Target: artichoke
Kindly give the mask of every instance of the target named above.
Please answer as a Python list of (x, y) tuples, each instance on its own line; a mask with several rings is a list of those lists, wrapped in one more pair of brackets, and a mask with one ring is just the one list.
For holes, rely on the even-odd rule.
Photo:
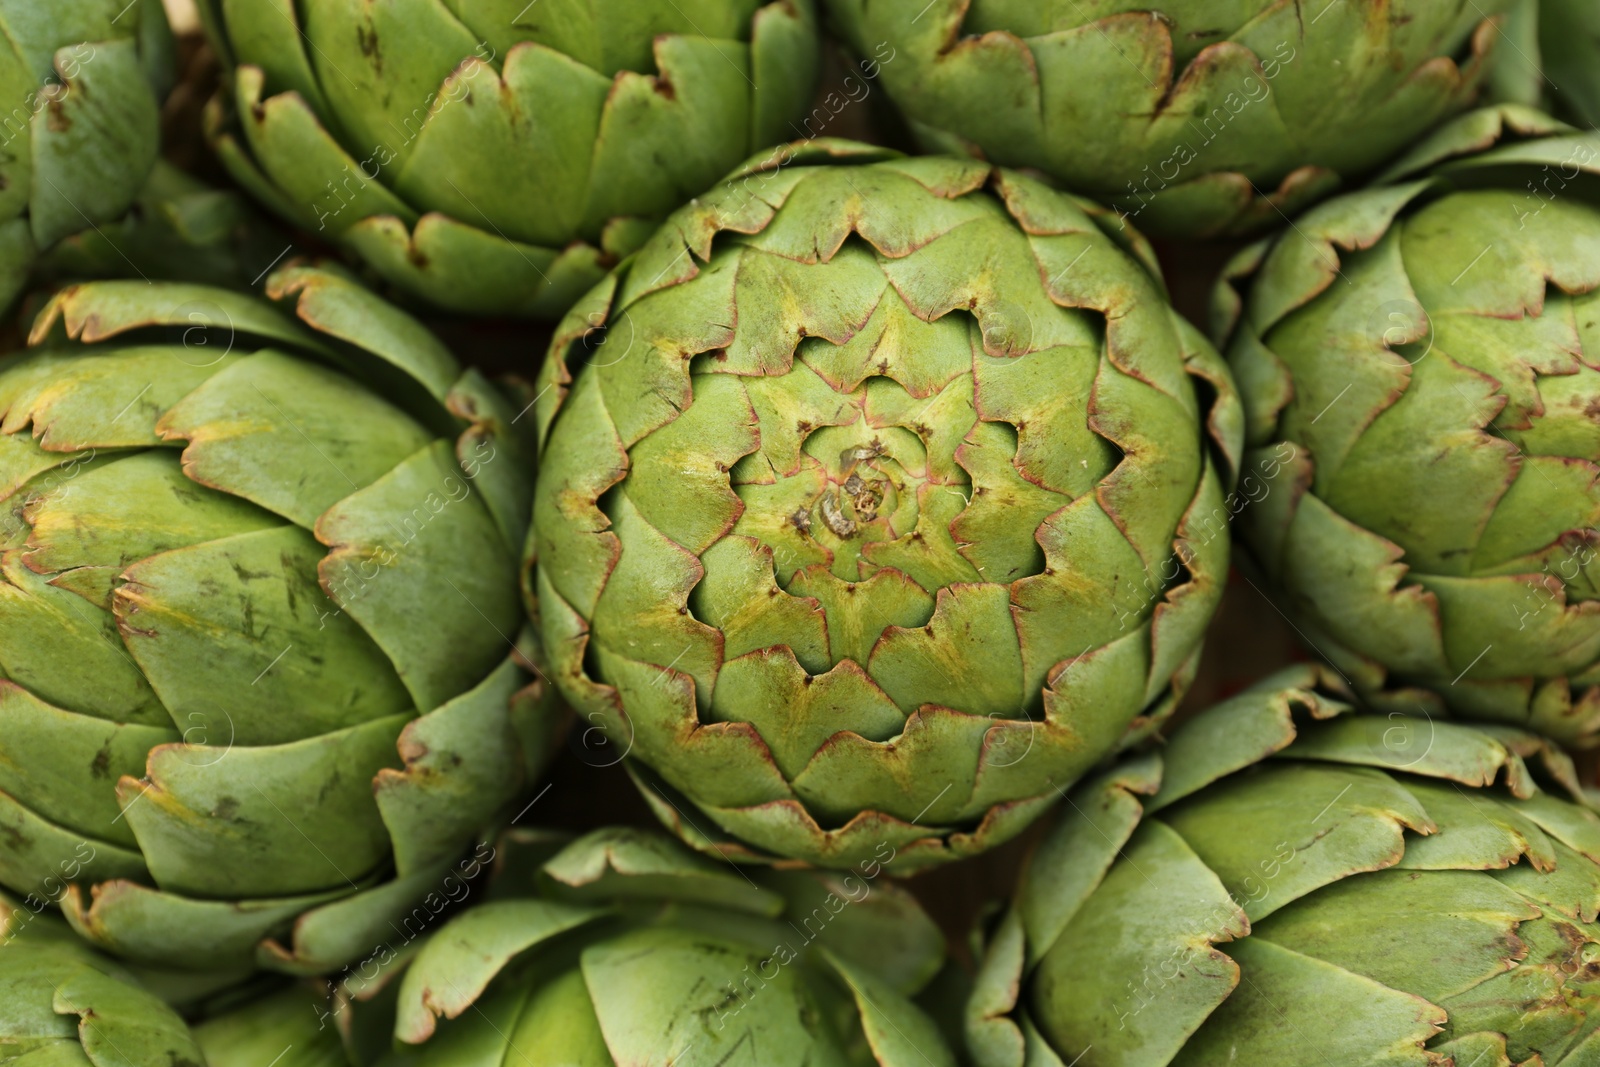
[(0, 97), (9, 109), (0, 119), (0, 312), (24, 290), (34, 259), (68, 236), (118, 220), (134, 203), (157, 159), (160, 139), (160, 106), (173, 80), (173, 42), (161, 0), (0, 0)]
[(1350, 694), (1327, 668), (1305, 666), (1285, 672), (1184, 724), (1161, 753), (1130, 761), (1078, 788), (1022, 878), (1013, 908), (994, 928), (967, 1013), (969, 1045), (980, 1067), (1121, 1067), (1226, 1063), (1238, 1067), (1416, 1065), (1587, 1067), (1600, 1059), (1600, 819), (1579, 790), (1570, 760), (1548, 742), (1512, 727), (1350, 712)]
[(945, 946), (938, 929), (911, 896), (876, 871), (850, 875), (740, 870), (696, 855), (656, 833), (605, 828), (554, 851), (555, 841), (526, 831), (502, 840), (495, 897), (462, 913), (392, 962), (382, 959), (348, 977), (329, 1013), (362, 1061), (370, 1060), (371, 1013), (388, 1023), (408, 1065), (760, 1063), (772, 1067), (955, 1067), (952, 1053), (929, 1016), (909, 999), (940, 970)]
[(1272, 0), (1187, 0), (1156, 5), (1118, 0), (1042, 4), (1027, 0), (931, 0), (929, 4), (855, 0), (826, 0), (838, 27), (904, 114), (915, 136), (928, 150), (980, 155), (1002, 166), (1039, 168), (1072, 189), (1114, 204), (1149, 233), (1184, 236), (1235, 234), (1275, 226), (1354, 176), (1372, 170), (1451, 114), (1470, 104), (1478, 90), (1499, 14), (1517, 0), (1440, 3), (1435, 0), (1329, 0), (1313, 6)]
[(158, 160), (131, 208), (118, 220), (67, 237), (35, 260), (31, 280), (39, 287), (68, 281), (117, 277), (205, 283), (244, 290), (261, 281), (269, 269), (293, 252), (293, 244), (238, 191), (212, 187), (164, 161)]
[(1215, 350), (1167, 304), (1148, 246), (1106, 212), (1024, 176), (962, 159), (911, 158), (846, 142), (813, 141), (751, 163), (679, 213), (557, 327), (535, 407), (541, 454), (528, 585), (555, 681), (592, 729), (622, 753), (659, 815), (690, 843), (744, 859), (784, 857), (837, 868), (894, 857), (896, 873), (976, 852), (1014, 835), (1109, 751), (1151, 732), (1185, 691), (1228, 564), (1227, 500), (1241, 426), (1232, 386)]
[(1592, 321), (1600, 302), (1600, 133), (1579, 133), (1524, 108), (1473, 111), (1441, 129), (1385, 176), (1386, 184), (1324, 203), (1297, 222), (1293, 232), (1240, 253), (1218, 293), (1218, 331), (1233, 334), (1227, 351), (1245, 399), (1250, 447), (1245, 464), (1253, 502), (1239, 514), (1239, 533), (1301, 634), (1369, 699), (1385, 709), (1445, 711), (1520, 724), (1561, 741), (1583, 742), (1600, 729), (1600, 566), (1596, 558), (1600, 512), (1600, 336)]
[[(352, 1063), (364, 1066), (370, 1061), (354, 1057), (345, 1046), (334, 1023), (325, 992), (310, 982), (268, 993), (241, 992), (226, 1009), (211, 1012), (207, 1018), (193, 1025), (192, 1038), (203, 1055), (203, 1067), (351, 1067)], [(506, 1067), (524, 1067), (509, 1060)]]
[(531, 672), (540, 656), (523, 625), (515, 573), (532, 497), (514, 406), (475, 371), (462, 371), (442, 345), (416, 322), (336, 272), (294, 265), (268, 281), (269, 300), (206, 286), (113, 281), (73, 285), (54, 296), (34, 322), (29, 348), (0, 365), (0, 819), (0, 882), (39, 907), (57, 900), (80, 935), (135, 962), (181, 968), (320, 972), (361, 954), (426, 895), (440, 893), (476, 835), (516, 798), (561, 724)]
[(1497, 59), (1493, 75), (1495, 95), (1505, 101), (1549, 108), (1562, 116), (1589, 127), (1600, 127), (1600, 8), (1590, 0), (1521, 0), (1511, 11), (1506, 32), (1511, 44)]
[(790, 126), (811, 98), (820, 54), (812, 0), (397, 0), (318, 0), (314, 3), (200, 0), (202, 19), (233, 73), (207, 112), (207, 129), (221, 158), (238, 182), (287, 219), (346, 246), (392, 285), (450, 311), (557, 318), (617, 260), (638, 246), (659, 220), (760, 147), (791, 136)]
[[(56, 920), (41, 918), (13, 933), (0, 924), (0, 1020), (0, 1061), (25, 1065), (47, 1064), (51, 1067), (206, 1067), (202, 1054), (187, 1024), (169, 1005), (141, 985), (135, 976), (87, 946)], [(0, 899), (0, 918), (6, 918), (7, 906)]]

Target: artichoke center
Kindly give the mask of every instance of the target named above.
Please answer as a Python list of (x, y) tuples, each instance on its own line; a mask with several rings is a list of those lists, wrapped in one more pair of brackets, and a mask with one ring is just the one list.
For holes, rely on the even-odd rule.
[[(809, 473), (820, 485), (790, 513), (787, 520), (798, 536), (828, 554), (830, 572), (844, 581), (858, 581), (869, 577), (880, 567), (870, 557), (869, 545), (896, 540), (913, 532), (917, 520), (916, 494), (926, 479), (911, 471), (895, 456), (893, 437), (864, 425), (825, 428), (806, 440), (805, 451), (820, 463)], [(850, 439), (841, 447), (833, 447), (843, 438)]]

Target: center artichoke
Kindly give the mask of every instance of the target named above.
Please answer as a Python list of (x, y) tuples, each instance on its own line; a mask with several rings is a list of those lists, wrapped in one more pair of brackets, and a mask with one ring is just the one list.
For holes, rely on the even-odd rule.
[(515, 797), (548, 748), (555, 721), (529, 674), (533, 646), (513, 647), (523, 620), (515, 573), (532, 493), (511, 404), (474, 371), (463, 372), (432, 334), (339, 273), (293, 266), (268, 281), (272, 300), (204, 286), (101, 281), (61, 290), (35, 319), (30, 348), (0, 365), (0, 883), (41, 905), (58, 901), (81, 935), (134, 961), (194, 969), (325, 971), (366, 950), (418, 898), (438, 889), (471, 841)]
[(216, 48), (235, 70), (206, 115), (210, 136), (235, 179), (281, 215), (352, 250), (387, 281), (430, 303), (453, 311), (557, 318), (619, 258), (638, 246), (662, 216), (697, 194), (754, 150), (788, 137), (816, 82), (819, 46), (813, 0), (303, 0), (200, 0), (200, 11)]
[(1187, 685), (1227, 567), (1226, 501), (1240, 425), (1232, 386), (1213, 348), (1169, 307), (1147, 247), (1102, 210), (1021, 175), (958, 159), (911, 159), (845, 142), (810, 142), (752, 163), (675, 215), (632, 260), (575, 307), (554, 338), (536, 411), (541, 446), (530, 585), (558, 686), (624, 752), (660, 816), (692, 842), (731, 853), (845, 866), (896, 855), (896, 872), (978, 851), (1017, 832), (1087, 768), (1167, 716)]

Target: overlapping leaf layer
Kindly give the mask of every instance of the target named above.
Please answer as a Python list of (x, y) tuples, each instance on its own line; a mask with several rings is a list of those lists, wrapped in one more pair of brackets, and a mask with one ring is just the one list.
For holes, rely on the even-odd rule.
[[(1241, 256), (1234, 274), (1254, 278), (1229, 354), (1246, 399), (1253, 456), (1293, 454), (1269, 480), (1270, 490), (1240, 518), (1254, 557), (1280, 588), (1310, 644), (1335, 660), (1369, 696), (1409, 713), (1418, 703), (1530, 726), (1559, 740), (1582, 741), (1600, 729), (1600, 354), (1600, 216), (1593, 176), (1600, 167), (1600, 136), (1575, 133), (1529, 111), (1477, 111), (1442, 131), (1396, 174), (1415, 179), (1338, 199), (1308, 214), (1295, 234)], [(1432, 692), (1379, 693), (1420, 686)]]
[(522, 621), (513, 578), (531, 497), (526, 461), (509, 430), (510, 404), (473, 371), (463, 374), (432, 334), (340, 275), (297, 266), (269, 283), (289, 313), (259, 298), (199, 286), (96, 283), (64, 289), (38, 317), (29, 349), (0, 366), (0, 494), (5, 502), (0, 574), (0, 883), (42, 902), (58, 901), (83, 935), (132, 959), (188, 968), (247, 968), (256, 962), (309, 973), (340, 965), (384, 936), (389, 921), (440, 880), (470, 840), (514, 795), (547, 744), (548, 724), (513, 645)]
[(234, 74), (207, 114), (212, 140), (236, 180), (289, 220), (344, 242), (389, 281), (434, 304), (456, 311), (557, 317), (619, 257), (639, 246), (662, 216), (706, 188), (751, 152), (794, 135), (789, 125), (810, 100), (820, 49), (811, 0), (540, 0), (401, 0), (376, 5), (365, 0), (201, 0), (202, 15)]
[(1299, 668), (1273, 678), (1181, 727), (1164, 753), (1134, 761), (1080, 789), (1023, 879), (1016, 906), (996, 930), (967, 1018), (972, 1050), (985, 1067), (1081, 1062), (1122, 1067), (1232, 1063), (1250, 1067), (1309, 1061), (1330, 1065), (1537, 1064), (1574, 1067), (1600, 1062), (1600, 819), (1580, 791), (1570, 760), (1546, 741), (1511, 728), (1352, 713), (1347, 689), (1327, 669)]
[(980, 849), (1015, 832), (1086, 768), (1166, 715), (1185, 687), (1228, 560), (1225, 504), (1238, 411), (1214, 351), (1170, 309), (1136, 239), (1100, 212), (1024, 177), (949, 159), (904, 160), (839, 142), (757, 162), (674, 217), (625, 269), (581, 302), (557, 334), (541, 391), (542, 476), (535, 504), (536, 599), (557, 679), (573, 702), (628, 749), (663, 817), (698, 843), (848, 866), (890, 841), (907, 868)]
[(1200, 236), (1274, 228), (1350, 178), (1371, 170), (1473, 99), (1485, 70), (1484, 55), (1497, 35), (1494, 18), (1514, 1), (1443, 5), (1429, 0), (1348, 0), (1310, 5), (1284, 0), (1186, 0), (1158, 5), (1120, 0), (1042, 4), (1029, 0), (935, 0), (926, 6), (861, 0), (827, 0), (841, 31), (865, 58), (929, 150), (981, 155), (1004, 166), (1041, 168), (1076, 190), (1115, 203), (1148, 232)]

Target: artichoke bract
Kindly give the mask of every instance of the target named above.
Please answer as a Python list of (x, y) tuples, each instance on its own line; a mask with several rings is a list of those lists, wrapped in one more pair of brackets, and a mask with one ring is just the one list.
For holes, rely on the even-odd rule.
[(437, 306), (459, 312), (557, 318), (619, 258), (637, 247), (661, 219), (762, 146), (793, 137), (791, 125), (811, 99), (820, 51), (812, 0), (402, 0), (381, 4), (348, 0), (295, 4), (249, 0), (200, 0), (202, 20), (233, 73), (207, 111), (208, 135), (235, 179), (286, 218), (353, 251), (388, 282)]
[(943, 935), (910, 894), (890, 882), (881, 868), (858, 874), (745, 871), (697, 855), (657, 833), (605, 828), (564, 846), (530, 833), (514, 832), (501, 840), (494, 897), (454, 917), (402, 959), (369, 975), (357, 972), (345, 981), (329, 1014), (363, 1061), (369, 1057), (359, 1035), (374, 1028), (362, 1017), (378, 1011), (402, 1052), (393, 1062), (420, 1066), (489, 1063), (627, 1065), (753, 1061), (777, 1067), (954, 1067), (955, 1058), (932, 1019), (910, 999), (932, 981), (944, 961)]
[(173, 82), (173, 42), (161, 0), (0, 0), (0, 175), (0, 312), (24, 290), (35, 258), (68, 236), (118, 220), (134, 203), (159, 154), (161, 102)]
[(203, 1055), (203, 1067), (365, 1067), (371, 1061), (355, 1056), (343, 1043), (339, 1030), (331, 1024), (327, 993), (308, 980), (289, 988), (258, 996), (239, 995), (231, 1008), (214, 1012), (192, 1026), (191, 1036)]
[(1600, 817), (1583, 797), (1570, 760), (1548, 741), (1511, 727), (1352, 712), (1349, 692), (1325, 666), (1286, 671), (1183, 724), (1162, 752), (1135, 759), (1079, 787), (1024, 872), (1013, 907), (993, 929), (967, 1013), (968, 1044), (980, 1067), (1236, 1065), (1240, 1067), (1517, 1064), (1580, 1067), (1600, 1062)]
[[(5, 1062), (48, 1064), (63, 1067), (115, 1067), (167, 1064), (177, 1067), (206, 1067), (206, 1062), (187, 1024), (166, 1002), (141, 986), (137, 978), (103, 955), (92, 950), (56, 920), (41, 917), (15, 936), (0, 924), (0, 1052)], [(6, 919), (7, 905), (0, 899), (0, 919)]]
[(1261, 497), (1240, 513), (1238, 532), (1307, 643), (1337, 666), (1370, 702), (1408, 714), (1421, 707), (1521, 724), (1563, 742), (1586, 743), (1600, 728), (1600, 534), (1600, 420), (1600, 334), (1593, 321), (1600, 302), (1600, 134), (1580, 133), (1524, 108), (1474, 111), (1439, 130), (1376, 186), (1314, 208), (1286, 236), (1241, 252), (1218, 291), (1217, 324), (1246, 402), (1249, 466), (1269, 455)]
[(843, 868), (892, 852), (897, 873), (983, 850), (1017, 832), (1095, 761), (1155, 728), (1187, 687), (1227, 564), (1226, 500), (1241, 428), (1234, 389), (1215, 350), (1168, 305), (1149, 247), (1105, 211), (1023, 176), (964, 159), (908, 158), (846, 142), (804, 142), (755, 161), (672, 217), (633, 259), (579, 303), (556, 331), (536, 407), (542, 474), (536, 493), (529, 590), (555, 680), (589, 725), (623, 754), (660, 817), (695, 845), (746, 859), (787, 858)]
[(462, 852), (519, 794), (561, 725), (545, 688), (532, 677), (540, 653), (524, 625), (516, 575), (531, 502), (530, 459), (514, 426), (517, 408), (475, 371), (463, 371), (433, 334), (341, 273), (295, 265), (268, 280), (268, 298), (194, 285), (96, 281), (61, 290), (35, 319), (29, 347), (0, 365), (0, 874), (0, 884), (61, 908), (82, 936), (135, 962), (208, 970), (262, 966), (309, 973), (343, 965), (386, 935), (390, 922), (450, 875)]
[(1444, 4), (1428, 0), (1345, 0), (1315, 6), (1260, 0), (1183, 0), (1155, 5), (1127, 0), (1042, 5), (1031, 0), (934, 0), (926, 5), (875, 0), (826, 0), (839, 30), (874, 71), (926, 150), (980, 155), (1002, 166), (1039, 168), (1074, 190), (1115, 205), (1151, 234), (1189, 236), (1233, 235), (1277, 225), (1350, 179), (1383, 164), (1435, 124), (1472, 103), (1497, 29), (1493, 18), (1515, 0)]

